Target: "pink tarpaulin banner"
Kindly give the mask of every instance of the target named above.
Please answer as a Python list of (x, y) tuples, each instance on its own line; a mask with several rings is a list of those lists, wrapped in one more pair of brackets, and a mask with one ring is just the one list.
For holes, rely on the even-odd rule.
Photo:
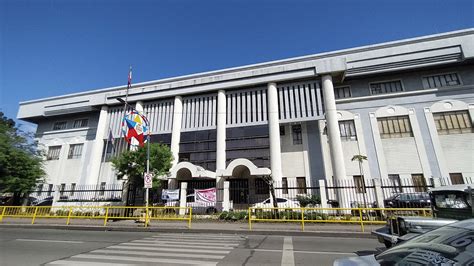
[(210, 189), (205, 189), (195, 190), (195, 200), (198, 201), (210, 203), (215, 203), (216, 201), (216, 188), (208, 188)]

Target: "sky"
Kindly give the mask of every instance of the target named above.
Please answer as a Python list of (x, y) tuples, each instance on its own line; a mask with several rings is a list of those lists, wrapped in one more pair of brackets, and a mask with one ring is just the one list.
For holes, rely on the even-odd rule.
[[(474, 0), (400, 0), (396, 1), (380, 0), (373, 1), (341, 0), (324, 1), (274, 0), (221, 0), (217, 1), (195, 0), (129, 0), (0, 0), (0, 111), (10, 118), (16, 118), (20, 102), (30, 100), (122, 85), (126, 85), (129, 65), (133, 65), (133, 83), (202, 72), (342, 49), (474, 27)], [(26, 131), (35, 130), (33, 125), (19, 121)]]

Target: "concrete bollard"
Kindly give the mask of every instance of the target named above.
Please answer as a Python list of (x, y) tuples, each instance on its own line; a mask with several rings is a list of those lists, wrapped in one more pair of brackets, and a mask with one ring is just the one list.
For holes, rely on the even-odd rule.
[(187, 182), (183, 182), (181, 183), (180, 196), (180, 203), (179, 207), (180, 207), (179, 211), (179, 215), (182, 216), (186, 214), (187, 200)]

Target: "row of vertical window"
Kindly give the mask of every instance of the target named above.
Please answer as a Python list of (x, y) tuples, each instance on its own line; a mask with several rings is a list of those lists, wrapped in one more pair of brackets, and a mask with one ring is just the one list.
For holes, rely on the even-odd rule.
[[(88, 125), (88, 119), (76, 119), (78, 120), (74, 120), (71, 125), (72, 127), (70, 128), (78, 128), (87, 127)], [(68, 129), (68, 121), (58, 121), (54, 123), (53, 126), (52, 130), (61, 130)]]
[[(446, 74), (440, 74), (422, 77), (422, 82), (424, 90), (425, 89), (437, 88), (461, 85), (461, 79), (457, 73), (450, 73)], [(383, 94), (400, 92), (405, 91), (401, 80), (391, 80), (393, 81), (374, 82), (369, 84), (370, 95), (376, 95)], [(348, 98), (352, 97), (350, 86), (343, 86), (339, 87), (335, 87), (334, 90), (335, 99), (339, 99)]]
[[(77, 159), (81, 158), (83, 149), (83, 143), (79, 144), (73, 144), (69, 145), (68, 157), (66, 158), (71, 159)], [(62, 146), (58, 145), (59, 146), (52, 146), (48, 147), (48, 151), (47, 153), (46, 160), (59, 160)]]

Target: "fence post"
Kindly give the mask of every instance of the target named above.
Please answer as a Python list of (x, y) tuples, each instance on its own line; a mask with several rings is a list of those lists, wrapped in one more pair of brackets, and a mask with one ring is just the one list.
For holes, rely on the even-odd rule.
[(69, 210), (67, 221), (66, 225), (69, 225), (70, 223), (70, 219), (72, 212), (73, 207), (70, 207)]
[(145, 222), (144, 227), (147, 227), (148, 225), (148, 220), (149, 210), (148, 206), (146, 206), (145, 215)]
[(6, 210), (6, 208), (8, 207), (4, 206), (0, 217), (0, 222), (4, 221), (3, 220), (4, 214)]
[(33, 225), (35, 221), (37, 213), (39, 207), (36, 207), (35, 210), (32, 220), (31, 224)]
[(181, 216), (185, 215), (186, 211), (187, 202), (187, 182), (183, 182), (181, 183), (180, 198), (180, 204), (179, 215)]
[(189, 207), (189, 216), (188, 225), (188, 229), (191, 229), (192, 213), (192, 207)]
[(248, 210), (248, 218), (249, 226), (249, 230), (252, 230), (251, 219), (252, 221), (251, 207), (249, 207)]
[(324, 208), (328, 208), (327, 201), (328, 201), (326, 188), (326, 184), (325, 180), (319, 180), (320, 193), (321, 201), (321, 207)]
[(304, 214), (305, 208), (301, 208), (301, 217), (302, 227), (302, 231), (304, 231), (305, 230), (304, 225)]
[[(372, 179), (372, 180), (375, 190), (376, 199), (378, 208), (385, 208), (384, 203), (384, 197), (382, 188), (381, 184), (381, 180), (378, 178), (377, 178)], [(366, 205), (365, 207), (367, 207)]]
[(106, 207), (106, 210), (104, 222), (104, 226), (106, 226), (108, 219), (109, 207)]
[(432, 184), (434, 188), (440, 187), (442, 186), (441, 179), (439, 178), (430, 178), (431, 184)]
[(361, 225), (361, 228), (362, 232), (365, 232), (364, 227), (363, 221), (363, 217), (361, 208), (358, 208), (360, 221)]
[(230, 182), (228, 181), (224, 181), (223, 188), (223, 211), (229, 211), (230, 209), (230, 198), (229, 194)]

